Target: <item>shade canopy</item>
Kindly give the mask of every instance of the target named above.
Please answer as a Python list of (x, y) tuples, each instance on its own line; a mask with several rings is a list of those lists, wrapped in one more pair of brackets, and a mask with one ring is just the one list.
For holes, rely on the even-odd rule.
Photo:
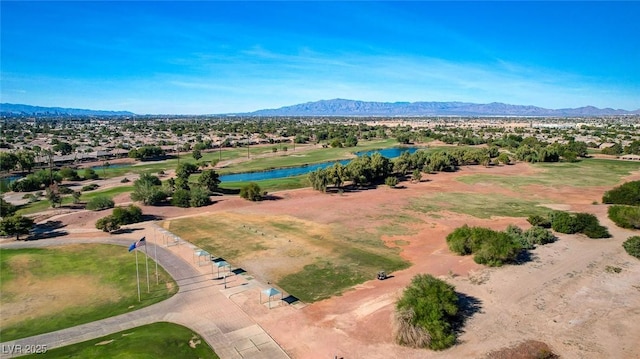
[(281, 294), (281, 292), (274, 288), (269, 288), (261, 292), (270, 297), (273, 296), (280, 294)]

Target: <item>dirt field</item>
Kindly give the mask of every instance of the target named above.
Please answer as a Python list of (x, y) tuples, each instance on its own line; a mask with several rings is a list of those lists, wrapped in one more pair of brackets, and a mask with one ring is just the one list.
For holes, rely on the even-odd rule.
[[(401, 246), (402, 256), (413, 264), (410, 268), (393, 273), (393, 278), (383, 281), (371, 280), (339, 296), (304, 306), (282, 306), (269, 310), (248, 294), (235, 295), (233, 300), (258, 321), (265, 330), (294, 358), (443, 358), (480, 357), (489, 352), (529, 339), (545, 342), (564, 358), (640, 358), (640, 348), (637, 344), (640, 327), (640, 261), (626, 254), (620, 244), (627, 238), (638, 233), (617, 228), (606, 217), (606, 205), (593, 205), (609, 187), (573, 187), (561, 186), (543, 191), (534, 186), (518, 190), (481, 184), (469, 185), (456, 181), (461, 176), (482, 173), (510, 176), (534, 174), (536, 170), (527, 164), (489, 168), (479, 166), (465, 167), (458, 172), (424, 176), (428, 179), (420, 183), (406, 183), (406, 188), (397, 190), (381, 187), (375, 190), (337, 194), (323, 194), (307, 189), (277, 193), (278, 200), (253, 203), (234, 197), (221, 197), (214, 205), (198, 209), (182, 209), (171, 207), (143, 207), (143, 212), (165, 219), (198, 215), (259, 217), (286, 216), (323, 225), (342, 226), (345, 231), (360, 231), (373, 221), (380, 221), (381, 213), (410, 214), (417, 219), (404, 224), (409, 234), (382, 235), (388, 246)], [(534, 250), (532, 260), (524, 264), (491, 269), (475, 264), (470, 256), (460, 257), (448, 252), (445, 241), (446, 235), (462, 224), (483, 226), (502, 230), (509, 224), (529, 228), (525, 219), (506, 217), (482, 219), (448, 211), (423, 213), (406, 210), (411, 199), (433, 193), (460, 192), (504, 195), (547, 202), (554, 208), (593, 213), (610, 229), (613, 239), (593, 240), (580, 235), (561, 235), (559, 241)], [(475, 306), (474, 313), (468, 319), (457, 346), (441, 352), (409, 349), (395, 345), (391, 336), (391, 317), (396, 299), (415, 274), (429, 273), (446, 279)], [(92, 224), (108, 212), (82, 212), (73, 216), (62, 214), (56, 218), (64, 223), (70, 235), (98, 235)], [(250, 271), (272, 270), (254, 260)], [(129, 201), (128, 194), (115, 198), (117, 204)], [(625, 180), (640, 180), (639, 170)], [(620, 273), (607, 270), (608, 266), (620, 268)]]

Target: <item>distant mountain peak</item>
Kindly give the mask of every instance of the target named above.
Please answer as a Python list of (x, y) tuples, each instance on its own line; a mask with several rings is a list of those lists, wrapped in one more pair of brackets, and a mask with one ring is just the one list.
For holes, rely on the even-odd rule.
[(69, 108), (32, 106), (30, 105), (20, 104), (0, 103), (0, 114), (6, 116), (76, 116), (134, 116), (134, 113), (127, 111), (116, 111), (96, 110)]
[(461, 102), (372, 102), (337, 98), (328, 100), (322, 100), (273, 109), (266, 109), (244, 114), (256, 116), (386, 116), (391, 117), (398, 116), (530, 116), (579, 117), (621, 115), (635, 115), (640, 114), (640, 110), (632, 111), (608, 108), (602, 109), (592, 106), (588, 106), (572, 109), (550, 109), (529, 105), (515, 105), (496, 102), (484, 104)]

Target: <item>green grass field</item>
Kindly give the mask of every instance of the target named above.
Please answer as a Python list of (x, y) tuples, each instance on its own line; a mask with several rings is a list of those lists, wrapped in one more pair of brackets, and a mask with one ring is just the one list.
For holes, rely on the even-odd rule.
[(126, 358), (171, 359), (208, 358), (215, 359), (219, 358), (211, 348), (200, 336), (184, 326), (171, 323), (160, 322), (134, 328), (76, 344), (49, 350), (44, 354), (32, 354), (23, 358), (82, 358), (103, 359)]
[(155, 266), (153, 260), (149, 261), (151, 291), (147, 293), (144, 252), (138, 254), (141, 273), (141, 295), (142, 301), (138, 303), (136, 276), (135, 255), (122, 246), (93, 244), (81, 244), (38, 249), (1, 250), (2, 261), (0, 265), (0, 287), (1, 291), (0, 304), (1, 342), (49, 332), (117, 315), (141, 308), (167, 299), (177, 292), (177, 283), (159, 266), (159, 285), (155, 284)]
[(444, 210), (469, 215), (474, 217), (486, 219), (493, 216), (516, 217), (527, 217), (530, 215), (544, 215), (552, 211), (548, 208), (539, 206), (538, 202), (496, 194), (458, 193), (435, 193), (412, 199), (406, 209), (424, 213), (434, 213)]
[(340, 294), (352, 286), (374, 278), (378, 270), (385, 270), (390, 272), (406, 268), (409, 264), (399, 256), (400, 249), (387, 247), (381, 239), (382, 234), (403, 231), (399, 226), (383, 221), (369, 230), (363, 231), (347, 230), (341, 224), (327, 225), (298, 219), (288, 216), (246, 216), (230, 213), (217, 213), (211, 216), (183, 218), (170, 221), (169, 229), (186, 240), (218, 256), (224, 257), (235, 266), (247, 268), (256, 263), (256, 258), (273, 263), (284, 262), (282, 265), (269, 266), (266, 273), (255, 273), (274, 282), (287, 292), (306, 302), (312, 302)]
[(543, 163), (533, 164), (534, 168), (541, 170), (539, 173), (519, 176), (518, 175), (504, 176), (495, 176), (487, 174), (464, 176), (457, 180), (466, 184), (487, 183), (508, 188), (515, 189), (530, 185), (539, 185), (548, 187), (567, 186), (583, 187), (586, 186), (613, 186), (619, 183), (622, 177), (629, 175), (631, 172), (640, 170), (640, 163), (627, 161), (600, 159), (584, 159), (579, 162), (571, 163), (562, 162), (560, 163)]

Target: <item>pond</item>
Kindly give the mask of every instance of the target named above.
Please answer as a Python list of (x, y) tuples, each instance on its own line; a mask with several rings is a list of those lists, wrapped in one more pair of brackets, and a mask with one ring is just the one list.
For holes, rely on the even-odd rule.
[(91, 168), (96, 171), (102, 170), (105, 169), (109, 169), (120, 168), (131, 167), (131, 164), (127, 163), (128, 164), (111, 164), (108, 166), (101, 165), (99, 166), (92, 166)]
[[(242, 173), (222, 175), (219, 178), (221, 182), (244, 182), (283, 178), (297, 176), (309, 173), (318, 169), (322, 169), (330, 167), (337, 163), (344, 165), (348, 164), (352, 160), (346, 159), (348, 160), (332, 161), (315, 164), (292, 167), (275, 169), (266, 171)], [(383, 156), (391, 159), (398, 157), (404, 152), (415, 153), (420, 148), (414, 147), (409, 147), (405, 148), (390, 148), (379, 150), (356, 152), (356, 156), (371, 155), (377, 152)]]

